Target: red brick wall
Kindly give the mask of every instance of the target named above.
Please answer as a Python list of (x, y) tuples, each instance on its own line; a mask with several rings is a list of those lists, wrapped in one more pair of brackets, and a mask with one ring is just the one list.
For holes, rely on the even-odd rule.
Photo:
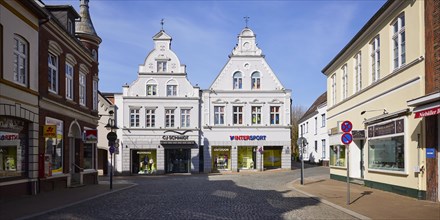
[(426, 95), (440, 90), (440, 0), (426, 0), (425, 3), (425, 31), (426, 53), (426, 58), (425, 62), (426, 72)]

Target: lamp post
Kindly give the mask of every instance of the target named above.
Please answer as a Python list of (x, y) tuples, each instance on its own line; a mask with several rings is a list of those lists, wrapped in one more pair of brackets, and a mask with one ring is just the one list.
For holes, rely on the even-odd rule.
[(111, 109), (108, 116), (109, 116), (108, 122), (105, 128), (110, 131), (107, 135), (107, 138), (109, 142), (109, 150), (111, 158), (110, 163), (111, 161), (110, 172), (110, 190), (112, 190), (112, 186), (113, 172), (113, 162), (114, 158), (115, 147), (118, 147), (117, 145), (115, 146), (115, 142), (117, 139), (117, 134), (114, 132), (118, 129), (119, 129), (115, 124), (115, 122), (113, 114), (114, 113)]

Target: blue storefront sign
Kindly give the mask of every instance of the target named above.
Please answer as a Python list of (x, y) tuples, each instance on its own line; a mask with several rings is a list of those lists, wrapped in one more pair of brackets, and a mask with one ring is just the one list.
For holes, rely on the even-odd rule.
[(426, 151), (426, 158), (435, 158), (435, 149), (433, 148), (427, 148)]

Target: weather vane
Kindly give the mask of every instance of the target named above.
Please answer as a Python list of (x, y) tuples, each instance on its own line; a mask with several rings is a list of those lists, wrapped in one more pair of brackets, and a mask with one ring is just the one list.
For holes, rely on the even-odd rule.
[(161, 30), (163, 30), (164, 20), (162, 17), (161, 22), (161, 26), (162, 26)]
[(246, 16), (244, 17), (246, 25), (245, 27), (248, 28), (248, 22), (250, 17)]

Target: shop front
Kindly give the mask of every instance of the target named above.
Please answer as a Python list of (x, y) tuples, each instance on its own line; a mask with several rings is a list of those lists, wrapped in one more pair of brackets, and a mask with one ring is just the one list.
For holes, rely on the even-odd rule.
[(28, 159), (28, 137), (27, 122), (16, 118), (6, 117), (0, 116), (0, 182), (20, 178), (26, 178), (26, 162)]
[(256, 163), (257, 147), (255, 146), (238, 146), (238, 169), (243, 170), (257, 169), (256, 168)]
[(212, 163), (213, 171), (222, 171), (231, 170), (231, 147), (229, 146), (214, 146), (213, 145), (211, 154), (212, 156)]
[(144, 149), (142, 150), (132, 150), (132, 154), (131, 152), (132, 157), (131, 162), (132, 160), (132, 174), (140, 174), (144, 175), (151, 174), (155, 174), (157, 170), (157, 150), (155, 149)]
[(188, 135), (163, 135), (160, 143), (164, 149), (165, 169), (165, 173), (186, 173), (197, 172), (195, 168), (199, 166), (198, 161), (193, 163), (192, 159), (195, 158), (198, 147), (194, 141), (190, 139)]
[(282, 151), (283, 147), (281, 146), (265, 146), (263, 147), (264, 151), (263, 156), (264, 160), (263, 165), (264, 169), (276, 169), (281, 168), (282, 155)]

